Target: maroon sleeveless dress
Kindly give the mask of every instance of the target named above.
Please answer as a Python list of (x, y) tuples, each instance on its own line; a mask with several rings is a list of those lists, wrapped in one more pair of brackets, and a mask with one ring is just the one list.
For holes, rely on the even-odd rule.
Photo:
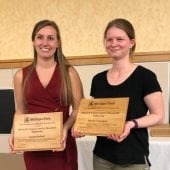
[[(56, 67), (52, 77), (48, 85), (44, 88), (41, 83), (38, 77), (36, 70), (34, 69), (31, 74), (26, 84), (25, 89), (25, 97), (27, 108), (29, 113), (53, 112), (57, 110), (63, 112), (63, 123), (66, 121), (69, 116), (69, 107), (64, 106), (60, 101), (61, 81), (60, 70), (58, 65), (56, 65)], [(24, 157), (25, 165), (27, 170), (76, 170), (78, 169), (77, 160), (77, 151), (75, 139), (71, 136), (71, 132), (69, 130), (66, 145), (66, 149), (63, 151), (58, 152), (46, 151), (30, 151), (24, 152)], [(30, 66), (23, 68), (23, 77), (25, 78), (30, 68)]]

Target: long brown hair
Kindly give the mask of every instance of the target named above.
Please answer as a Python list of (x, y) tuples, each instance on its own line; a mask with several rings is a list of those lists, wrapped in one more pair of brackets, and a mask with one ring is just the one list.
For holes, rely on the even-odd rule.
[[(54, 55), (54, 60), (56, 61), (60, 68), (61, 75), (62, 81), (61, 88), (62, 93), (60, 97), (61, 103), (65, 102), (63, 103), (66, 105), (70, 105), (73, 103), (73, 99), (71, 87), (71, 82), (69, 74), (69, 67), (72, 67), (69, 63), (65, 56), (64, 55), (62, 51), (62, 45), (60, 32), (59, 28), (55, 22), (50, 20), (42, 20), (35, 24), (32, 34), (32, 41), (34, 41), (36, 35), (39, 30), (47, 26), (51, 26), (52, 27), (56, 30), (57, 36), (57, 38), (59, 42), (59, 46), (56, 51)], [(32, 72), (35, 69), (37, 61), (37, 52), (35, 48), (36, 47), (32, 47), (34, 48), (34, 58), (33, 62), (30, 67), (30, 69), (24, 80), (24, 87)]]

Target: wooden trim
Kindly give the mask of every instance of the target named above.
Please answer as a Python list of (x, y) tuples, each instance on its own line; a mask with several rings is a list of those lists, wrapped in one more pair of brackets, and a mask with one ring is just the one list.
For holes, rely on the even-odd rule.
[[(102, 55), (95, 55), (81, 56), (77, 56), (67, 57), (69, 61), (72, 65), (96, 65), (109, 64), (111, 63), (111, 59), (108, 55), (104, 54)], [(132, 61), (137, 63), (144, 62), (161, 62), (170, 61), (170, 51), (165, 51), (163, 52), (143, 52), (135, 53), (134, 57), (133, 57)], [(0, 68), (21, 68), (31, 64), (32, 60), (33, 59), (13, 59), (11, 60), (0, 60)]]

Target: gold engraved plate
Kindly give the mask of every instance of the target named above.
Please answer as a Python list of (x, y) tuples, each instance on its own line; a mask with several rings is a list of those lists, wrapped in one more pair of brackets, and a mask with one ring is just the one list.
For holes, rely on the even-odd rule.
[(80, 105), (75, 125), (75, 128), (74, 126), (75, 131), (79, 132), (85, 135), (106, 136), (112, 133), (117, 134), (121, 134), (123, 131), (124, 126), (126, 118), (129, 100), (130, 99), (126, 97), (124, 98), (108, 98), (88, 99), (82, 99)]
[(61, 140), (63, 129), (63, 113), (61, 112), (51, 112), (49, 113), (44, 113), (24, 114), (15, 114), (14, 121), (14, 150), (17, 151), (29, 151), (50, 150), (54, 150), (52, 149), (59, 150), (63, 150), (63, 146), (61, 144)]

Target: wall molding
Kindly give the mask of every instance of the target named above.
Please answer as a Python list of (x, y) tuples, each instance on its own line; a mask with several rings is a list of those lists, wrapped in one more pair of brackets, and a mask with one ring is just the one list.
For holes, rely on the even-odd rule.
[[(104, 54), (100, 55), (95, 55), (79, 56), (75, 56), (67, 57), (69, 61), (72, 65), (96, 65), (109, 64), (111, 63), (111, 59), (108, 55)], [(133, 57), (132, 61), (137, 63), (144, 62), (163, 62), (170, 61), (170, 51), (161, 51), (159, 52), (141, 52), (135, 53), (134, 57)], [(33, 59), (12, 59), (10, 60), (0, 60), (0, 68), (6, 69), (9, 68), (21, 68), (31, 64), (32, 60)]]

